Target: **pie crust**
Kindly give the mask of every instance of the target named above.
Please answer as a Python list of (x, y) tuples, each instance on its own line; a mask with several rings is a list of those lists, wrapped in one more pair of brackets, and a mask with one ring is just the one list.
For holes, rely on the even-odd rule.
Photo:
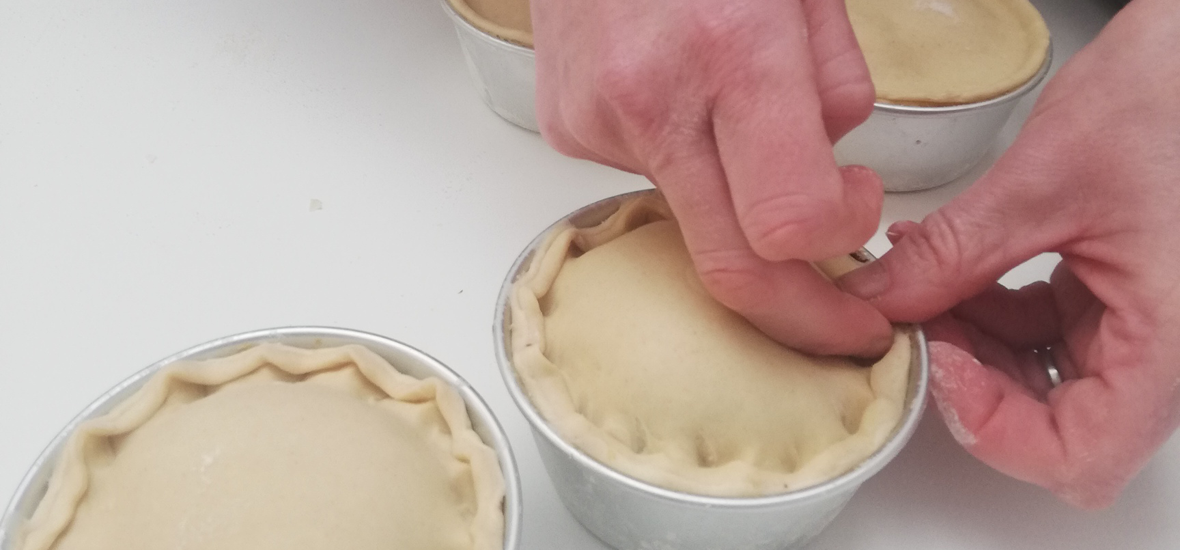
[(553, 230), (513, 287), (510, 299), (512, 362), (529, 399), (560, 436), (596, 460), (620, 472), (661, 487), (699, 495), (743, 497), (777, 494), (817, 484), (846, 472), (872, 454), (892, 435), (904, 408), (910, 364), (910, 336), (899, 329), (888, 355), (868, 368), (844, 358), (808, 356), (782, 346), (712, 299), (700, 284), (671, 212), (661, 196), (650, 195), (628, 201), (600, 225), (578, 229), (566, 222)]
[(1026, 0), (846, 0), (848, 15), (868, 66), (878, 99), (890, 103), (920, 105), (951, 105), (977, 102), (997, 97), (1017, 88), (1031, 79), (1043, 65), (1049, 48), (1049, 32), (1039, 12)]
[(46, 494), (25, 527), (18, 550), (137, 549), (235, 550), (418, 549), (492, 550), (502, 548), (504, 482), (495, 453), (473, 430), (463, 400), (454, 389), (438, 378), (417, 379), (401, 373), (370, 349), (356, 345), (312, 350), (267, 343), (219, 360), (175, 362), (151, 377), (144, 387), (105, 415), (83, 423), (68, 439)]
[(533, 48), (533, 38), (529, 0), (447, 0), (451, 7), (467, 21), (479, 29), (500, 39), (529, 48)]

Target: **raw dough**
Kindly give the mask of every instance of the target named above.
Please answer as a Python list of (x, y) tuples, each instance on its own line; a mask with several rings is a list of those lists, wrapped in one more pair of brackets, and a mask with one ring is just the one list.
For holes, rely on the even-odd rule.
[(949, 105), (976, 102), (996, 97), (1017, 88), (1032, 78), (1041, 67), (1048, 52), (1049, 32), (1039, 12), (1026, 0), (845, 0), (849, 17), (869, 68), (879, 100), (893, 103), (924, 105)]
[(478, 29), (504, 40), (529, 48), (533, 48), (533, 40), (529, 0), (448, 0), (453, 9)]
[(28, 523), (20, 550), (182, 549), (187, 550), (388, 550), (491, 550), (502, 548), (504, 484), (494, 452), (473, 431), (462, 399), (440, 379), (418, 380), (400, 373), (375, 353), (361, 346), (309, 350), (273, 344), (265, 344), (223, 359), (177, 363), (156, 374), (143, 388), (108, 414), (84, 423), (68, 442), (47, 494)]
[(559, 228), (515, 286), (512, 305), (512, 357), (529, 398), (562, 437), (598, 460), (626, 474), (663, 487), (702, 495), (749, 496), (773, 494), (817, 484), (847, 471), (878, 449), (891, 435), (900, 418), (906, 398), (910, 351), (910, 335), (899, 330), (889, 354), (869, 369), (845, 359), (811, 357), (783, 347), (711, 298), (701, 286), (676, 224), (661, 199), (642, 199), (627, 204), (601, 225), (590, 229)]

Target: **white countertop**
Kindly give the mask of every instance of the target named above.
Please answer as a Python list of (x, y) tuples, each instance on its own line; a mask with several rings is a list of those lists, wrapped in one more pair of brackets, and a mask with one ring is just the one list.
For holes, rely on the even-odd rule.
[[(160, 358), (206, 340), (252, 329), (301, 324), (332, 325), (377, 332), (419, 347), (456, 369), (483, 394), (508, 431), (521, 469), (525, 501), (523, 550), (604, 548), (562, 509), (545, 475), (526, 423), (509, 399), (495, 367), (490, 329), (495, 298), (503, 276), (521, 249), (554, 219), (597, 199), (648, 186), (642, 178), (554, 154), (539, 137), (500, 121), (474, 94), (450, 23), (434, 0), (16, 0), (0, 4), (0, 502), (6, 501), (38, 453), (73, 415), (115, 383)], [(1174, 549), (1180, 542), (1180, 438), (1174, 437), (1113, 507), (1096, 513), (1072, 510), (1040, 490), (1006, 478), (975, 461), (952, 441), (931, 408), (913, 441), (895, 461), (867, 484), (812, 548), (1005, 549)], [(1054, 33), (1057, 66), (1095, 34), (1113, 9), (1094, 0), (1038, 1)], [(898, 219), (918, 219), (959, 192), (977, 173), (934, 191), (888, 197), (881, 228)], [(1020, 284), (1048, 275), (1052, 260), (1043, 257), (1010, 274), (1006, 282)], [(1004, 134), (1007, 143), (1032, 103), (1026, 100)], [(878, 254), (889, 246), (880, 234), (869, 245)]]

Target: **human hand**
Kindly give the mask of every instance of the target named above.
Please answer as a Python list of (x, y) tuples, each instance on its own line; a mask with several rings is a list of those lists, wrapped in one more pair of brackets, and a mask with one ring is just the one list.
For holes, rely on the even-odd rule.
[[(851, 293), (870, 299), (890, 320), (929, 321), (932, 393), (953, 435), (976, 457), (1010, 476), (1046, 487), (1074, 506), (1099, 507), (1108, 505), (1180, 423), (1180, 240), (1175, 236), (1180, 220), (1180, 66), (1174, 59), (1180, 48), (1180, 11), (1166, 1), (1134, 0), (1046, 86), (1021, 134), (996, 165), (966, 192), (919, 224), (903, 221), (889, 230), (896, 246), (879, 261), (844, 277), (839, 283)], [(1045, 250), (1063, 256), (1049, 281), (1010, 291), (994, 282), (1006, 271)], [(1042, 363), (1032, 350), (1050, 346), (1066, 382), (1053, 389)]]
[(878, 356), (892, 343), (889, 322), (867, 303), (839, 291), (806, 262), (856, 251), (877, 230), (883, 193), (880, 181), (868, 168), (836, 168), (831, 143), (869, 116), (875, 94), (841, 0), (532, 0), (532, 12), (537, 68), (537, 112), (542, 134), (558, 151), (648, 176), (664, 193), (677, 218), (703, 284), (721, 302), (742, 314), (775, 339), (815, 353)]

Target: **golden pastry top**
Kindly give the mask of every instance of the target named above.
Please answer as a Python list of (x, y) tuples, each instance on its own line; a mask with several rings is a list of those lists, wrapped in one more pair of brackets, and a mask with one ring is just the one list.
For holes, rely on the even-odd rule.
[(898, 104), (938, 106), (978, 102), (997, 97), (1015, 89), (1031, 79), (1042, 66), (1048, 54), (1049, 32), (1039, 12), (1026, 0), (846, 0), (848, 15), (869, 68), (879, 101)]

